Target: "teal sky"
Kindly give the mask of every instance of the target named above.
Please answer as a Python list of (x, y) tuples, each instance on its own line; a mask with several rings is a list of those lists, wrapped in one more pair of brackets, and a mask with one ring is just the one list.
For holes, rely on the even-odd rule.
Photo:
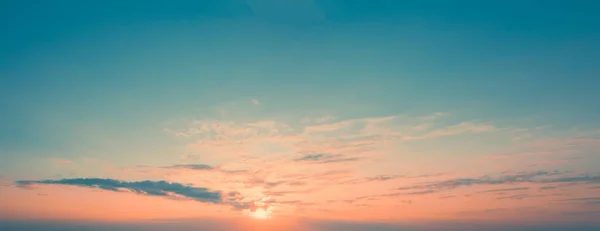
[[(309, 138), (310, 142), (331, 135), (383, 136), (382, 129), (408, 140), (404, 127), (417, 127), (429, 115), (443, 112), (444, 121), (426, 122), (431, 135), (410, 135), (415, 142), (377, 149), (382, 158), (391, 158), (387, 164), (350, 167), (360, 178), (382, 173), (378, 169), (411, 168), (414, 174), (456, 173), (464, 177), (486, 175), (506, 169), (517, 172), (540, 171), (558, 171), (592, 177), (589, 188), (572, 189), (583, 195), (596, 194), (600, 162), (597, 149), (600, 144), (600, 29), (600, 2), (583, 0), (513, 1), (436, 0), (416, 1), (301, 0), (163, 1), (2, 1), (0, 8), (0, 181), (7, 181), (97, 177), (124, 180), (174, 180), (165, 175), (128, 175), (125, 170), (142, 166), (171, 166), (188, 164), (235, 165), (240, 156), (224, 156), (219, 153), (192, 149), (206, 137), (194, 137), (194, 127), (212, 123), (232, 129), (261, 121), (275, 121), (286, 126), (268, 129), (268, 139), (285, 136), (309, 127), (303, 120), (315, 124), (361, 120), (360, 124)], [(526, 152), (552, 152), (534, 160), (525, 158), (483, 166), (465, 161), (493, 155)], [(253, 157), (270, 161), (293, 153), (282, 142), (255, 144), (267, 150)], [(371, 126), (369, 118), (400, 116), (380, 129), (355, 134), (353, 129)], [(233, 132), (210, 128), (206, 134), (215, 142), (223, 140), (215, 134), (228, 134), (227, 141), (239, 139)], [(419, 141), (447, 134), (455, 137), (432, 141)], [(449, 130), (454, 124), (473, 125), (463, 130)], [(585, 207), (586, 214), (598, 214), (600, 207)], [(183, 158), (189, 155), (203, 155), (194, 160)], [(473, 135), (485, 130), (495, 134)], [(525, 139), (530, 143), (510, 143)], [(350, 157), (363, 160), (363, 154)], [(262, 130), (253, 135), (263, 138)], [(555, 161), (565, 164), (543, 165)], [(268, 168), (253, 162), (256, 168)], [(28, 210), (22, 214), (38, 214)], [(572, 155), (565, 157), (566, 148)]]

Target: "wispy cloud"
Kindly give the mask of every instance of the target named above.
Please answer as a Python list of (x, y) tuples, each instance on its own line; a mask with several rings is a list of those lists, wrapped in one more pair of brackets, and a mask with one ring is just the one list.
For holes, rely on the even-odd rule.
[(486, 158), (490, 158), (494, 159), (494, 158), (498, 159), (507, 158), (519, 157), (530, 156), (536, 156), (549, 155), (553, 154), (553, 152), (543, 151), (541, 152), (529, 152), (517, 153), (499, 154), (492, 155), (486, 156)]
[(541, 197), (544, 195), (539, 195), (521, 194), (516, 194), (518, 195), (514, 195), (499, 197), (495, 199), (501, 200), (506, 199), (510, 199), (521, 200), (525, 198), (536, 197)]
[(322, 163), (332, 163), (345, 162), (358, 161), (362, 159), (358, 158), (354, 158), (344, 157), (343, 155), (335, 154), (310, 154), (312, 155), (307, 155), (293, 160), (301, 162)]
[(172, 183), (164, 181), (144, 181), (130, 182), (111, 179), (89, 178), (74, 178), (72, 179), (49, 180), (29, 181), (16, 181), (15, 183), (20, 186), (26, 186), (34, 184), (72, 185), (77, 186), (103, 189), (104, 190), (119, 192), (120, 191), (129, 191), (144, 195), (168, 197), (172, 194), (204, 202), (220, 203), (222, 199), (221, 191), (213, 191), (206, 188), (200, 188), (187, 186), (177, 183)]
[(257, 152), (257, 144), (266, 145), (270, 144), (277, 145), (303, 155), (318, 153), (328, 153), (348, 155), (359, 155), (373, 152), (386, 142), (419, 140), (438, 137), (501, 130), (490, 124), (475, 122), (464, 122), (447, 126), (432, 126), (431, 122), (439, 118), (436, 112), (433, 116), (411, 117), (403, 115), (358, 118), (342, 120), (334, 120), (333, 115), (315, 119), (310, 123), (303, 120), (295, 122), (285, 122), (285, 120), (266, 120), (242, 123), (232, 121), (210, 120), (197, 120), (193, 122), (191, 127), (184, 129), (166, 129), (171, 133), (197, 139), (194, 143), (187, 145), (190, 150), (230, 155), (234, 153), (241, 155)]
[(189, 164), (185, 165), (176, 165), (165, 167), (168, 168), (184, 169), (197, 170), (211, 170), (215, 169), (211, 166), (203, 164)]
[(412, 175), (381, 175), (370, 177), (361, 178), (343, 182), (343, 184), (357, 184), (373, 182), (377, 182), (388, 181), (396, 179), (415, 179), (422, 178), (437, 177), (445, 175), (446, 174), (440, 173), (436, 174), (432, 174)]
[(27, 180), (15, 181), (17, 186), (24, 187), (37, 184), (60, 185), (68, 185), (91, 188), (95, 188), (109, 191), (120, 192), (132, 192), (138, 194), (152, 196), (158, 196), (173, 199), (185, 198), (207, 203), (220, 204), (230, 204), (237, 208), (244, 209), (249, 208), (250, 203), (241, 201), (241, 195), (236, 192), (232, 192), (225, 194), (219, 190), (213, 190), (202, 187), (196, 187), (189, 185), (185, 185), (178, 183), (162, 181), (137, 181), (131, 182), (112, 179), (90, 178), (73, 178), (71, 179), (49, 180)]
[(569, 202), (574, 202), (583, 203), (589, 205), (600, 205), (600, 197), (587, 197), (583, 198), (572, 198), (560, 200), (558, 201)]
[[(552, 172), (542, 171), (536, 172), (524, 172), (513, 174), (506, 174), (494, 177), (488, 176), (484, 176), (476, 178), (460, 178), (434, 182), (422, 183), (409, 186), (403, 186), (396, 189), (401, 191), (414, 190), (425, 190), (433, 192), (440, 192), (454, 189), (460, 187), (483, 185), (498, 185), (524, 183), (600, 183), (600, 176), (581, 175), (579, 176), (569, 176), (554, 178), (547, 178), (549, 177), (553, 177), (565, 174), (565, 172), (556, 171)], [(521, 188), (513, 189), (512, 190), (521, 190)]]
[(205, 164), (175, 164), (177, 165), (161, 166), (154, 166), (138, 165), (135, 167), (139, 169), (156, 170), (185, 170), (201, 172), (206, 172), (217, 173), (215, 172), (226, 174), (240, 174), (249, 172), (245, 169), (230, 170), (232, 169), (226, 169), (221, 166), (213, 166)]
[[(196, 159), (186, 158), (185, 162), (173, 161), (168, 164), (153, 166), (134, 165), (130, 170), (144, 172), (144, 176), (108, 176), (113, 179), (67, 179), (51, 181), (21, 181), (17, 183), (23, 187), (34, 184), (51, 184), (72, 185), (112, 191), (122, 191), (174, 199), (187, 199), (216, 204), (225, 204), (238, 209), (253, 209), (270, 205), (315, 211), (335, 202), (327, 211), (334, 211), (347, 208), (358, 210), (362, 207), (379, 207), (389, 209), (416, 205), (422, 202), (422, 198), (433, 199), (427, 203), (440, 203), (453, 204), (470, 196), (474, 199), (516, 200), (539, 196), (531, 194), (528, 190), (543, 187), (560, 187), (564, 184), (590, 184), (598, 182), (600, 176), (590, 175), (577, 175), (562, 171), (525, 171), (483, 175), (488, 169), (471, 169), (465, 173), (462, 168), (441, 170), (420, 166), (429, 164), (427, 159), (418, 164), (400, 163), (399, 159), (409, 160), (412, 154), (430, 154), (417, 149), (423, 145), (435, 144), (439, 141), (441, 146), (427, 146), (428, 151), (444, 153), (447, 140), (437, 138), (455, 136), (457, 141), (468, 139), (470, 135), (482, 133), (495, 133), (509, 141), (513, 134), (523, 132), (518, 129), (497, 127), (491, 123), (472, 121), (445, 121), (441, 114), (420, 116), (395, 115), (346, 119), (332, 116), (316, 117), (299, 121), (280, 119), (250, 121), (207, 119), (195, 120), (183, 129), (166, 129), (172, 134), (186, 138), (179, 140), (187, 144), (179, 155), (191, 156)], [(490, 150), (490, 153), (508, 153), (484, 158), (502, 158), (545, 155), (556, 152), (531, 149), (523, 150), (510, 148), (502, 151)], [(162, 181), (134, 181), (140, 179), (167, 179), (179, 182), (194, 182), (192, 186)], [(389, 197), (401, 196), (407, 198), (400, 200)], [(491, 164), (489, 168), (506, 169)], [(349, 193), (339, 196), (339, 189)], [(208, 188), (198, 188), (193, 185), (201, 185)], [(131, 181), (112, 180), (121, 178)], [(487, 135), (481, 137), (496, 139)]]
[(463, 122), (458, 124), (440, 128), (427, 132), (423, 134), (401, 136), (400, 139), (405, 141), (416, 140), (429, 139), (439, 137), (455, 135), (463, 134), (489, 132), (501, 130), (490, 124), (481, 123), (475, 122)]
[(518, 188), (511, 188), (499, 189), (489, 190), (478, 192), (481, 193), (492, 193), (505, 192), (518, 191), (529, 190), (529, 187), (520, 187)]

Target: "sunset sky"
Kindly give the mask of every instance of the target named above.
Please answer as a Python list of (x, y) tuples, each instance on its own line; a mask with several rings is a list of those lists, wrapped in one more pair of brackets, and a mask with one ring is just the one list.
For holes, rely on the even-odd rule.
[(251, 0), (145, 1), (5, 0), (0, 5), (0, 230), (37, 231), (47, 230), (140, 231), (178, 230), (253, 231), (414, 231), (541, 230), (557, 231), (600, 230), (600, 0), (519, 0), (491, 1), (469, 0)]

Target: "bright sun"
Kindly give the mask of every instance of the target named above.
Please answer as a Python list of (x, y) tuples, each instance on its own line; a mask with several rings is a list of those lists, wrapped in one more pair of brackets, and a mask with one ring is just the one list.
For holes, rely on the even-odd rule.
[(253, 212), (252, 212), (251, 216), (257, 219), (265, 219), (270, 218), (270, 212), (264, 209), (260, 208)]

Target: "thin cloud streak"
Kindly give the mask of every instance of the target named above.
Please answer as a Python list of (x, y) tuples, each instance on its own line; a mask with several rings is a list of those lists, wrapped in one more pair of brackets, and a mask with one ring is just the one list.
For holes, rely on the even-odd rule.
[[(131, 192), (142, 195), (165, 197), (170, 199), (183, 198), (191, 199), (200, 202), (218, 204), (229, 204), (239, 209), (245, 209), (250, 207), (250, 203), (241, 202), (240, 199), (243, 199), (239, 193), (233, 192), (226, 194), (219, 190), (213, 190), (202, 187), (195, 187), (178, 183), (174, 183), (163, 181), (152, 181), (148, 180), (131, 182), (112, 179), (90, 178), (74, 178), (70, 179), (50, 180), (28, 180), (14, 181), (17, 186), (26, 188), (32, 185), (40, 184), (57, 185), (69, 185), (82, 187), (93, 188), (116, 192)], [(229, 197), (223, 196), (228, 195)]]
[[(523, 172), (512, 175), (508, 174), (495, 177), (485, 176), (477, 178), (460, 178), (434, 182), (417, 184), (410, 186), (399, 187), (395, 189), (400, 191), (413, 190), (429, 190), (430, 193), (448, 191), (460, 187), (483, 185), (506, 185), (522, 183), (592, 183), (590, 184), (600, 183), (600, 176), (587, 175), (573, 176), (569, 176), (554, 178), (547, 178), (566, 174), (565, 172), (555, 171), (553, 172), (541, 171), (535, 172)], [(522, 188), (517, 188), (515, 189), (507, 189), (510, 190), (525, 190)], [(402, 195), (401, 194), (391, 194), (394, 195)], [(541, 177), (547, 177), (545, 178), (539, 178)]]

